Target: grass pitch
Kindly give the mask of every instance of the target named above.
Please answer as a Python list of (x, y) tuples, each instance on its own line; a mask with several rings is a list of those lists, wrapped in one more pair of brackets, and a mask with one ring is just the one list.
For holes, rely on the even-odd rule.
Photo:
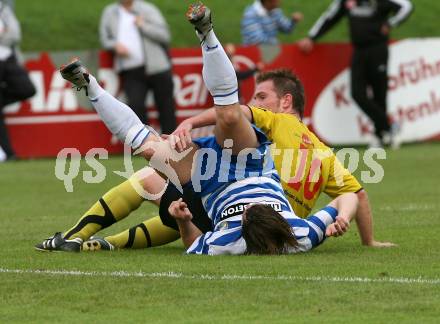
[[(369, 193), (374, 211), (376, 239), (389, 240), (400, 245), (396, 248), (379, 250), (361, 247), (355, 226), (342, 238), (330, 239), (317, 249), (307, 254), (273, 257), (225, 256), (219, 257), (185, 256), (180, 241), (163, 247), (146, 250), (70, 254), (64, 253), (42, 253), (33, 250), (33, 245), (57, 231), (67, 230), (81, 214), (107, 190), (122, 180), (111, 171), (122, 170), (122, 158), (113, 157), (103, 162), (107, 169), (107, 178), (102, 184), (83, 184), (81, 173), (90, 169), (83, 163), (80, 174), (74, 182), (74, 193), (66, 193), (63, 183), (54, 176), (55, 160), (42, 160), (0, 164), (0, 322), (33, 322), (42, 323), (64, 321), (103, 323), (108, 322), (247, 322), (327, 322), (362, 322), (437, 323), (440, 315), (440, 240), (438, 235), (440, 200), (438, 161), (440, 157), (440, 144), (424, 144), (405, 147), (398, 151), (388, 151), (383, 166), (386, 174), (382, 183), (365, 186)], [(104, 232), (115, 233), (156, 214), (157, 210), (146, 203), (130, 217)], [(368, 170), (361, 164), (359, 171)], [(323, 197), (320, 204), (327, 202)], [(136, 161), (139, 167), (143, 161)]]

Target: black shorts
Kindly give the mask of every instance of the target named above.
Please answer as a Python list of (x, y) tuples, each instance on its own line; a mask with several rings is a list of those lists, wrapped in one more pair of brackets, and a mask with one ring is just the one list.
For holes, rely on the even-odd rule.
[(169, 214), (168, 209), (172, 201), (178, 200), (179, 198), (183, 198), (193, 216), (192, 221), (195, 226), (203, 233), (213, 230), (212, 221), (208, 216), (202, 204), (200, 196), (195, 193), (190, 186), (184, 188), (183, 194), (179, 192), (177, 188), (172, 184), (170, 183), (167, 188), (161, 199), (159, 210), (159, 214), (163, 224), (174, 229), (178, 231), (178, 226), (175, 219)]

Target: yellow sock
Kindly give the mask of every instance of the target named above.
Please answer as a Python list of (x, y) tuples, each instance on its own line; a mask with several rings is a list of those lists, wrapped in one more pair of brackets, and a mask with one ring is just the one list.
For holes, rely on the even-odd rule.
[(143, 197), (138, 194), (129, 180), (128, 180), (113, 188), (109, 191), (85, 213), (74, 227), (65, 232), (64, 237), (67, 239), (79, 238), (86, 240), (99, 231), (107, 227), (124, 218), (139, 207), (144, 200)]
[(105, 237), (105, 239), (117, 248), (132, 248), (136, 249), (153, 247), (163, 245), (177, 240), (180, 236), (179, 232), (163, 224), (159, 216), (157, 216), (120, 233), (112, 236)]

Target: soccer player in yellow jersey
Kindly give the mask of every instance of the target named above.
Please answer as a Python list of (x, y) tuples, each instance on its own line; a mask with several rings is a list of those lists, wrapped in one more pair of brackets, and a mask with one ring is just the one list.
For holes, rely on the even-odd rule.
[[(256, 81), (257, 85), (253, 100), (250, 106), (242, 106), (243, 111), (249, 120), (266, 133), (273, 144), (272, 155), (274, 159), (276, 168), (280, 175), (285, 193), (296, 214), (304, 218), (311, 212), (320, 193), (324, 192), (332, 198), (348, 192), (357, 193), (359, 200), (359, 207), (356, 220), (362, 244), (374, 247), (392, 247), (393, 243), (375, 241), (373, 234), (373, 228), (372, 213), (367, 194), (353, 175), (344, 168), (331, 150), (316, 137), (301, 121), (303, 116), (305, 99), (302, 83), (290, 70), (281, 69), (260, 73)], [(179, 135), (182, 143), (187, 142), (190, 129), (213, 124), (215, 118), (213, 110), (209, 110), (199, 115), (185, 120), (174, 133)]]
[[(389, 247), (395, 245), (388, 242), (379, 242), (374, 239), (373, 232), (372, 214), (367, 194), (355, 178), (339, 162), (333, 152), (316, 137), (301, 121), (304, 108), (304, 91), (300, 80), (289, 70), (276, 70), (262, 73), (258, 76), (255, 95), (251, 106), (242, 106), (244, 115), (264, 131), (273, 143), (272, 153), (276, 168), (280, 175), (284, 191), (296, 214), (301, 217), (306, 217), (312, 210), (321, 191), (333, 198), (347, 192), (356, 192), (360, 201), (356, 219), (362, 245), (377, 247)], [(155, 217), (118, 234), (100, 239), (87, 240), (97, 232), (124, 218), (141, 205), (144, 200), (134, 188), (133, 183), (140, 183), (148, 193), (153, 184), (140, 181), (134, 175), (131, 179), (112, 189), (90, 208), (73, 228), (65, 232), (63, 236), (66, 241), (78, 240), (85, 241), (82, 245), (82, 250), (92, 250), (120, 248), (143, 248), (161, 245), (177, 240), (179, 236), (178, 228), (173, 217), (168, 214), (168, 205), (179, 198), (177, 190), (169, 188), (162, 197), (159, 208), (160, 217)], [(191, 140), (190, 131), (194, 128), (215, 124), (215, 110), (209, 109), (201, 114), (190, 118), (181, 123), (174, 133), (180, 140), (176, 145), (182, 150)], [(202, 231), (209, 229), (209, 219), (203, 216), (203, 208), (190, 193), (185, 192), (183, 197), (193, 209), (192, 214), (199, 216), (192, 219)]]

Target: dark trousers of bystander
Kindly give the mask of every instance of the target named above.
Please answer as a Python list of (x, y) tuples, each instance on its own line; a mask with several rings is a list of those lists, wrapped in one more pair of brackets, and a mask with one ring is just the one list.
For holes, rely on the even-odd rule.
[(0, 146), (6, 154), (8, 158), (13, 157), (15, 154), (10, 142), (5, 122), (5, 117), (3, 113), (3, 108), (7, 105), (16, 102), (25, 100), (33, 96), (36, 91), (34, 86), (27, 72), (17, 61), (15, 55), (12, 55), (4, 61), (0, 61)]
[(369, 117), (373, 123), (375, 128), (375, 133), (378, 138), (382, 138), (383, 134), (390, 131), (390, 124), (387, 115), (387, 105), (388, 77), (387, 73), (388, 61), (388, 47), (386, 43), (360, 48), (355, 48), (352, 59), (351, 70), (351, 93), (354, 100), (364, 112)]
[(144, 124), (148, 124), (148, 120), (145, 102), (147, 94), (149, 90), (153, 91), (154, 100), (159, 114), (159, 121), (162, 129), (162, 133), (169, 134), (175, 130), (176, 126), (175, 106), (173, 92), (173, 81), (171, 71), (168, 71), (151, 75), (146, 75), (144, 66), (123, 71), (120, 74), (122, 81), (124, 91), (127, 97), (128, 104), (133, 110)]

